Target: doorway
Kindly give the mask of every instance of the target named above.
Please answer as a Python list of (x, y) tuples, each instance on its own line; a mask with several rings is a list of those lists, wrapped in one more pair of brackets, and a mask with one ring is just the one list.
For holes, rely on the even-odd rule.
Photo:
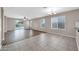
[(16, 30), (23, 29), (24, 29), (24, 24), (22, 20), (16, 20)]

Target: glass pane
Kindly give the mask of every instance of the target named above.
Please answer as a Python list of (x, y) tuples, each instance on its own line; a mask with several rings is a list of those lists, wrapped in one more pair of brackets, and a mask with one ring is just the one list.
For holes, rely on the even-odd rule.
[(59, 18), (55, 17), (51, 19), (51, 28), (58, 28), (58, 19)]
[(45, 27), (45, 19), (41, 19), (43, 20), (40, 20), (40, 27)]
[(58, 28), (60, 28), (64, 29), (64, 25), (65, 17), (63, 16), (59, 16), (58, 19)]

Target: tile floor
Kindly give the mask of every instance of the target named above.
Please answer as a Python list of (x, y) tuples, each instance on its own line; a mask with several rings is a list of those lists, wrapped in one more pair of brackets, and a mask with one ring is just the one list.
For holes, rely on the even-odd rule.
[(1, 51), (77, 51), (78, 50), (77, 47), (76, 40), (73, 38), (63, 36), (59, 35), (52, 34), (44, 33), (39, 34), (41, 35), (34, 36), (27, 39), (16, 42), (2, 47)]

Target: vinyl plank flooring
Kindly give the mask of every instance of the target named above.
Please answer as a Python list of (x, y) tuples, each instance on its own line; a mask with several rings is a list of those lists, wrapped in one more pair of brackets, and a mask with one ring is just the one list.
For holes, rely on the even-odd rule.
[(27, 39), (20, 41), (16, 42), (12, 44), (7, 45), (2, 47), (1, 51), (77, 51), (78, 49), (77, 48), (76, 39), (75, 38), (67, 37), (59, 35), (52, 34), (44, 33), (39, 34), (41, 35), (37, 35)]
[(9, 44), (22, 40), (29, 38), (33, 36), (39, 35), (41, 33), (38, 31), (34, 30), (30, 30), (18, 29), (20, 30), (10, 31), (5, 33), (5, 44)]

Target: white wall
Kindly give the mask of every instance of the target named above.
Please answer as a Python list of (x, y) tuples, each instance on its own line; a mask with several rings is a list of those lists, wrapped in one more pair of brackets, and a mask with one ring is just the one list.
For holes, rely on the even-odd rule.
[(5, 32), (9, 31), (16, 30), (16, 20), (24, 21), (24, 25), (23, 23), (24, 29), (27, 29), (29, 26), (28, 27), (29, 23), (28, 25), (26, 20), (25, 22), (23, 19), (14, 18), (8, 17), (4, 17), (5, 22), (4, 20), (5, 25), (4, 23), (5, 27), (4, 25), (5, 28), (4, 29)]
[(24, 23), (24, 29), (29, 29), (30, 28), (31, 30), (32, 25), (32, 21), (30, 20), (25, 20)]
[(30, 21), (26, 20), (24, 22), (24, 29), (29, 29), (29, 22)]
[(4, 29), (3, 27), (5, 33), (6, 31), (7, 33), (6, 25), (7, 27), (7, 20), (5, 16), (4, 17), (4, 23), (3, 21)]
[(78, 50), (79, 52), (79, 31), (78, 33), (79, 28), (77, 29), (76, 30), (76, 39)]
[[(59, 14), (54, 15), (57, 16), (66, 16), (65, 25), (65, 29), (64, 30), (58, 29), (60, 30), (51, 29), (50, 24), (51, 26), (50, 22), (51, 24), (51, 16), (49, 16), (38, 18), (32, 20), (32, 28), (36, 30), (44, 31), (50, 33), (63, 35), (71, 37), (74, 37), (74, 39), (76, 35), (75, 24), (76, 21), (79, 20), (79, 10), (75, 10), (73, 11), (67, 12)], [(40, 20), (41, 18), (45, 18), (46, 21), (45, 28), (43, 29), (40, 28)], [(52, 17), (53, 17), (53, 16), (52, 15)]]
[(1, 47), (1, 6), (0, 8), (0, 49)]
[(2, 12), (4, 12), (2, 7), (0, 7), (0, 49), (2, 45), (2, 43), (1, 45), (3, 38), (4, 40), (4, 36), (3, 27), (3, 19), (4, 13)]
[(77, 21), (75, 26), (77, 27), (75, 28), (79, 28), (79, 21)]
[(5, 32), (15, 30), (16, 26), (16, 20), (13, 18), (11, 18), (5, 17)]

